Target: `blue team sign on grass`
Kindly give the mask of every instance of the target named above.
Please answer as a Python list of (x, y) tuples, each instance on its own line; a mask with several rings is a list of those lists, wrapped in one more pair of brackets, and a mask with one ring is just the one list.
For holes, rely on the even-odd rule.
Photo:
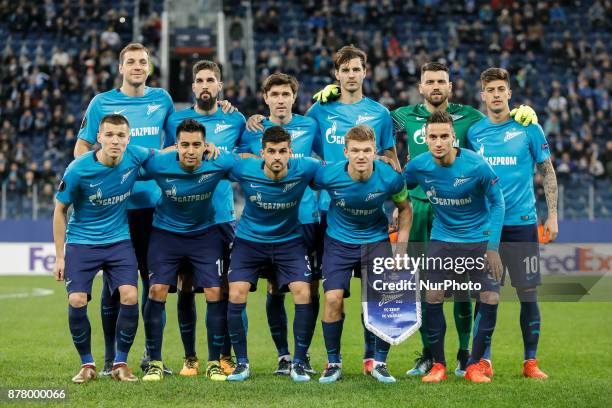
[(391, 263), (389, 257), (364, 257), (362, 264), (362, 306), (366, 328), (385, 341), (393, 345), (400, 344), (418, 330), (421, 325), (421, 310), (417, 268), (403, 268), (389, 267)]

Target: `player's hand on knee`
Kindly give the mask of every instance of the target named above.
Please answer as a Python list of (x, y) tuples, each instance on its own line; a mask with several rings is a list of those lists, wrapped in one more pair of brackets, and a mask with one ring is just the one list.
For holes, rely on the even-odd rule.
[(503, 267), (501, 259), (498, 251), (494, 250), (486, 250), (486, 258), (490, 273), (492, 274), (496, 281), (500, 281), (502, 276)]
[(246, 125), (247, 130), (254, 132), (263, 131), (264, 129), (262, 122), (265, 118), (264, 116), (259, 114), (255, 114), (248, 118)]
[(536, 113), (534, 109), (527, 105), (520, 105), (520, 107), (514, 109), (510, 112), (510, 116), (514, 118), (515, 121), (519, 123), (523, 126), (528, 126), (531, 124), (538, 124), (538, 118)]
[(558, 235), (558, 224), (556, 215), (548, 217), (545, 222), (543, 232), (544, 237), (546, 242), (551, 242), (555, 241)]
[(64, 276), (65, 262), (64, 258), (57, 258), (56, 261), (54, 269), (54, 274), (56, 281), (62, 281), (64, 280)]
[(222, 112), (226, 114), (231, 113), (229, 114), (236, 112), (237, 108), (232, 105), (230, 101), (226, 100), (221, 100), (217, 102), (219, 103), (218, 104), (221, 108)]
[(329, 84), (325, 88), (318, 92), (313, 95), (313, 101), (322, 103), (322, 104), (333, 101), (337, 100), (340, 96), (341, 91), (339, 86), (335, 84)]

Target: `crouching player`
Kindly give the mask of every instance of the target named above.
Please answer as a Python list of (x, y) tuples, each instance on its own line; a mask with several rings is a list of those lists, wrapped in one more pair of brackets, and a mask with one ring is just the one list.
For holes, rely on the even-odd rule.
[(150, 284), (149, 297), (144, 312), (146, 340), (151, 360), (143, 378), (144, 381), (160, 381), (164, 375), (162, 359), (163, 313), (167, 296), (171, 286), (177, 287), (178, 270), (182, 262), (188, 262), (192, 265), (193, 275), (192, 280), (194, 288), (203, 289), (207, 304), (206, 322), (208, 342), (208, 360), (206, 376), (213, 381), (224, 381), (226, 377), (219, 363), (220, 354), (226, 326), (227, 301), (222, 298), (221, 262), (222, 250), (220, 232), (215, 224), (211, 198), (216, 187), (235, 162), (234, 156), (228, 153), (221, 154), (217, 159), (210, 161), (201, 160), (208, 148), (205, 138), (205, 127), (196, 120), (186, 119), (178, 126), (176, 134), (176, 151), (154, 155), (143, 167), (147, 177), (153, 178), (161, 188), (162, 196), (155, 209), (148, 258)]
[[(347, 159), (321, 168), (315, 178), (314, 188), (327, 190), (331, 199), (330, 209), (328, 213), (322, 268), (325, 305), (322, 327), (329, 362), (319, 382), (328, 383), (337, 381), (341, 376), (341, 338), (344, 321), (343, 298), (350, 296), (350, 281), (354, 271), (358, 278), (363, 268), (369, 274), (373, 257), (393, 257), (388, 234), (388, 220), (384, 210), (384, 200), (392, 199), (399, 210), (399, 227), (398, 242), (405, 244), (408, 238), (412, 217), (412, 211), (403, 177), (389, 165), (379, 161), (374, 162), (376, 151), (376, 138), (373, 129), (366, 125), (360, 125), (350, 129), (345, 136), (344, 154)], [(388, 371), (386, 361), (390, 345), (376, 336), (375, 343), (374, 367), (370, 374), (379, 381), (392, 384), (396, 380)]]
[[(473, 289), (479, 291), (480, 307), (475, 321), (473, 345), (465, 375), (466, 380), (477, 382), (490, 382), (490, 378), (485, 375), (478, 364), (490, 342), (495, 327), (499, 297), (499, 282), (502, 272), (502, 266), (498, 250), (504, 210), (504, 202), (497, 176), (483, 158), (469, 150), (454, 147), (455, 137), (452, 117), (446, 112), (436, 111), (427, 118), (425, 130), (429, 152), (420, 155), (409, 162), (404, 171), (408, 188), (413, 188), (420, 185), (433, 207), (435, 216), (426, 261), (428, 287), (426, 291), (427, 323), (428, 336), (434, 364), (429, 373), (421, 379), (425, 382), (439, 382), (446, 379), (446, 364), (444, 352), (444, 341), (446, 326), (443, 310), (445, 283), (457, 281), (457, 274), (468, 273)], [(452, 260), (452, 266), (448, 267), (448, 259)], [(489, 274), (485, 269), (488, 262)]]
[(247, 326), (246, 303), (249, 290), (255, 290), (260, 270), (274, 265), (275, 280), (281, 292), (291, 291), (295, 304), (295, 314), (293, 327), (295, 347), (290, 376), (295, 381), (310, 381), (304, 365), (314, 330), (310, 289), (312, 273), (298, 218), (299, 205), (306, 188), (311, 182), (321, 163), (311, 158), (292, 159), (291, 137), (287, 130), (279, 126), (267, 128), (262, 137), (260, 154), (263, 159), (247, 158), (237, 163), (229, 174), (231, 180), (239, 182), (246, 198), (243, 214), (238, 223), (228, 274), (229, 288), (228, 323), (230, 336), (237, 360), (237, 367), (227, 379), (231, 381), (242, 381), (251, 376), (247, 351)]
[[(133, 382), (138, 380), (127, 365), (127, 358), (137, 330), (139, 314), (137, 296), (138, 268), (133, 246), (131, 242), (127, 217), (127, 203), (141, 166), (153, 155), (150, 149), (129, 145), (130, 131), (127, 119), (121, 115), (111, 114), (102, 118), (97, 138), (102, 149), (85, 153), (69, 165), (58, 188), (53, 223), (56, 254), (55, 277), (57, 281), (65, 280), (69, 304), (69, 326), (73, 341), (81, 359), (82, 369), (71, 379), (75, 383), (84, 383), (96, 378), (96, 368), (91, 351), (91, 328), (87, 313), (87, 305), (91, 297), (92, 283), (98, 271), (103, 270), (110, 284), (111, 294), (118, 290), (120, 295), (120, 306), (116, 327), (116, 352), (112, 368), (112, 377), (117, 380)], [(72, 205), (74, 210), (66, 227), (68, 208)]]

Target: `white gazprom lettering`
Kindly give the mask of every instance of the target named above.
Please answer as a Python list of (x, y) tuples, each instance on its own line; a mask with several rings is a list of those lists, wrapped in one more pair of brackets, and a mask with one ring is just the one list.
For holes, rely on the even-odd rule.
[(470, 204), (472, 201), (472, 197), (458, 198), (443, 198), (434, 196), (430, 196), (429, 199), (432, 204), (443, 206), (461, 206)]
[(497, 156), (493, 156), (495, 157), (484, 157), (491, 166), (508, 166), (513, 165), (511, 166), (517, 165), (517, 157), (515, 156), (507, 156), (503, 157)]
[(123, 194), (106, 198), (102, 198), (102, 194), (101, 190), (98, 190), (97, 193), (89, 197), (91, 204), (95, 206), (105, 206), (114, 205), (122, 202), (129, 198), (131, 194), (131, 190)]
[(155, 136), (160, 134), (160, 128), (157, 126), (151, 126), (149, 127), (144, 127), (132, 128), (130, 129), (130, 133), (132, 137), (149, 136)]
[(363, 209), (359, 209), (348, 207), (341, 207), (343, 211), (349, 214), (349, 215), (358, 216), (368, 216), (375, 213), (380, 210), (379, 208)]
[(255, 201), (258, 207), (267, 210), (282, 210), (289, 209), (294, 207), (298, 204), (298, 200), (297, 200), (285, 203), (279, 202), (269, 202)]
[(208, 193), (190, 195), (182, 196), (169, 196), (170, 199), (175, 202), (180, 203), (187, 203), (200, 201), (204, 201), (210, 199), (212, 195), (212, 192), (206, 192)]

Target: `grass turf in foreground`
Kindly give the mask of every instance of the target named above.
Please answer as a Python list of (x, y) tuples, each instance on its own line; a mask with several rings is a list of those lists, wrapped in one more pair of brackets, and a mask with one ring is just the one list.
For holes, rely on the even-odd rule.
[[(612, 405), (612, 302), (541, 303), (542, 329), (539, 357), (542, 367), (552, 378), (544, 382), (521, 378), (522, 342), (518, 319), (519, 305), (513, 302), (502, 302), (493, 341), (493, 357), (495, 376), (491, 384), (471, 384), (452, 374), (457, 343), (450, 304), (446, 308), (447, 324), (446, 348), (449, 365), (449, 380), (442, 384), (422, 384), (419, 378), (408, 378), (403, 374), (411, 367), (415, 352), (420, 350), (420, 337), (416, 334), (400, 346), (393, 347), (389, 356), (389, 369), (399, 382), (393, 385), (385, 385), (361, 374), (363, 342), (359, 311), (359, 298), (348, 299), (342, 347), (344, 379), (335, 384), (321, 385), (316, 380), (303, 384), (294, 384), (288, 377), (277, 377), (272, 374), (276, 365), (276, 355), (266, 322), (263, 286), (249, 298), (249, 351), (253, 377), (244, 383), (212, 383), (201, 375), (196, 378), (168, 377), (161, 383), (123, 384), (104, 378), (83, 386), (72, 385), (69, 380), (79, 368), (79, 359), (70, 338), (67, 322), (67, 301), (64, 287), (49, 277), (0, 277), (0, 388), (68, 389), (68, 405), (129, 407), (140, 406), (272, 406), (374, 406), (378, 407), (511, 406), (571, 406), (606, 407)], [(167, 306), (168, 320), (165, 333), (163, 354), (167, 363), (177, 374), (182, 364), (182, 351), (176, 318), (176, 298), (171, 294)], [(99, 314), (100, 279), (96, 279), (89, 314), (92, 326), (92, 349), (100, 370), (103, 364), (103, 340)], [(319, 324), (311, 350), (313, 366), (320, 371), (325, 363), (325, 351)], [(199, 294), (197, 348), (201, 358), (206, 358), (203, 297)], [(144, 326), (141, 321), (129, 363), (139, 377), (143, 374), (137, 369), (144, 343)], [(53, 289), (53, 294), (45, 296), (30, 296), (45, 293), (37, 289)], [(288, 298), (287, 309), (291, 317), (293, 308)], [(358, 293), (358, 283), (355, 279), (352, 293)], [(18, 293), (29, 294), (25, 297), (6, 297)]]

